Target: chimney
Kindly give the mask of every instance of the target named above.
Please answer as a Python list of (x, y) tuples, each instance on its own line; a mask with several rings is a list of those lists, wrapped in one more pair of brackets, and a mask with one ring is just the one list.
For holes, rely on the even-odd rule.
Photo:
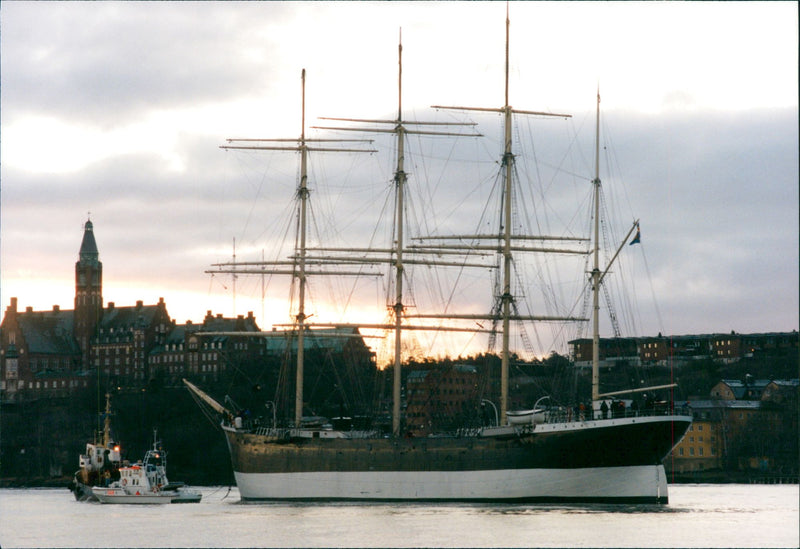
[(12, 297), (10, 301), (9, 311), (10, 310), (11, 310), (15, 312), (17, 311), (17, 307), (18, 301), (17, 297)]
[(137, 309), (141, 309), (143, 306), (143, 301), (141, 300), (137, 300), (136, 303), (136, 307)]
[(115, 307), (115, 302), (108, 302), (108, 309), (109, 311), (113, 311)]
[(58, 313), (60, 310), (60, 306), (58, 305), (53, 305), (53, 311), (54, 313)]
[(27, 306), (26, 309), (26, 313), (32, 313), (33, 311), (33, 307), (31, 306)]

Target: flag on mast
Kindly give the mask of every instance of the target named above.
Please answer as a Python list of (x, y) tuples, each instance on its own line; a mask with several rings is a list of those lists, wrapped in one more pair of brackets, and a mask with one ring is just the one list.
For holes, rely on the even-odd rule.
[(639, 244), (641, 241), (641, 235), (639, 226), (637, 224), (637, 230), (636, 234), (629, 244), (630, 245)]

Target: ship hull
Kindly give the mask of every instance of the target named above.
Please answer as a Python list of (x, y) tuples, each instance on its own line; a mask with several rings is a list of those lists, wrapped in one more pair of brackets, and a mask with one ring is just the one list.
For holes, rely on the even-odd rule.
[(324, 432), (282, 438), (246, 432), (230, 428), (225, 429), (237, 483), (243, 500), (275, 499), (284, 500), (492, 501), (668, 503), (665, 471), (661, 462), (686, 431), (692, 419), (684, 416), (661, 416), (536, 425), (526, 429), (511, 428), (492, 436), (410, 438), (326, 438)]
[(482, 502), (603, 503), (668, 503), (668, 492), (665, 472), (661, 465), (604, 468), (500, 470), (480, 471), (388, 472), (248, 473), (234, 473), (243, 500), (328, 500), (426, 501), (431, 502), (462, 501)]
[(77, 501), (98, 501), (92, 490), (92, 486), (87, 485), (78, 480), (78, 476), (77, 473), (75, 477), (68, 487), (73, 493)]

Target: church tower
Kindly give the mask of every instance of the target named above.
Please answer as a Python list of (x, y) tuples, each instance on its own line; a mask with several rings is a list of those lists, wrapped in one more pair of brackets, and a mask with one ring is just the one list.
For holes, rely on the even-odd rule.
[(89, 343), (100, 320), (103, 312), (102, 287), (102, 264), (99, 260), (99, 254), (94, 235), (92, 222), (87, 220), (79, 253), (79, 260), (76, 264), (76, 284), (74, 318), (74, 335), (81, 349), (85, 368), (89, 368)]

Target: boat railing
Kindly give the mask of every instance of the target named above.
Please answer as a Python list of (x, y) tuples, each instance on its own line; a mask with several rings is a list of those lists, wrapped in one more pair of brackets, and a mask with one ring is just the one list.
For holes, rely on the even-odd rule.
[[(678, 415), (692, 416), (691, 408), (685, 405), (671, 407), (666, 404), (639, 409), (630, 407), (611, 409), (605, 412), (563, 406), (546, 408), (543, 423), (549, 424), (610, 419)], [(312, 436), (307, 433), (327, 431), (337, 431), (326, 425), (318, 428), (304, 427), (299, 430), (290, 426), (268, 426), (257, 419), (239, 421), (230, 425), (238, 430), (250, 432), (257, 435), (271, 438), (275, 440), (285, 440), (298, 436)], [(338, 431), (339, 435), (333, 438), (374, 438), (378, 431), (368, 430), (348, 430)], [(476, 426), (461, 428), (454, 432), (449, 432), (446, 436), (465, 437), (471, 437), (478, 436), (484, 427)]]
[(585, 421), (620, 418), (649, 417), (656, 416), (683, 415), (692, 416), (691, 408), (686, 406), (679, 406), (671, 407), (664, 405), (638, 409), (629, 407), (620, 409), (610, 409), (606, 411), (594, 411), (590, 409), (581, 410), (580, 408), (560, 407), (547, 409), (544, 415), (544, 423), (565, 423), (577, 421)]
[(319, 438), (320, 433), (323, 438), (339, 438), (358, 439), (375, 438), (380, 436), (380, 432), (376, 430), (350, 430), (340, 431), (329, 428), (319, 428), (303, 427), (299, 429), (292, 427), (276, 427), (256, 426), (248, 430), (259, 436), (264, 436), (276, 440), (287, 440), (294, 437), (307, 438)]

